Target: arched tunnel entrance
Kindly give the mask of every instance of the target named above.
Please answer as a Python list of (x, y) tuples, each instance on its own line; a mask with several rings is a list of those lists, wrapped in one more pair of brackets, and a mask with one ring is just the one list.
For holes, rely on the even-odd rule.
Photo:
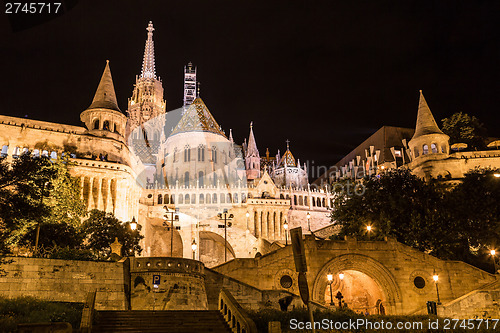
[[(378, 261), (366, 255), (350, 253), (338, 256), (325, 263), (316, 275), (312, 289), (313, 300), (328, 306), (332, 306), (338, 307), (339, 301), (337, 295), (341, 296), (342, 304), (359, 313), (380, 314), (394, 314), (399, 313), (401, 306), (401, 293), (395, 279), (389, 270), (382, 264)], [(332, 275), (332, 279), (331, 284), (328, 280), (328, 275)], [(333, 305), (331, 303), (333, 295)], [(330, 293), (330, 285), (332, 289)]]
[[(324, 299), (324, 303), (338, 307), (340, 302), (352, 310), (358, 313), (369, 314), (385, 314), (385, 310), (384, 303), (386, 302), (384, 293), (376, 281), (366, 274), (355, 270), (345, 270), (340, 273), (333, 279), (331, 284), (325, 288)], [(340, 275), (342, 279), (338, 276)]]
[(225, 253), (227, 248), (227, 261), (231, 260), (235, 257), (235, 253), (231, 245), (227, 241), (226, 247), (224, 238), (216, 233), (209, 231), (200, 231), (199, 235), (200, 239), (200, 259), (208, 268), (213, 267), (218, 265), (224, 263)]

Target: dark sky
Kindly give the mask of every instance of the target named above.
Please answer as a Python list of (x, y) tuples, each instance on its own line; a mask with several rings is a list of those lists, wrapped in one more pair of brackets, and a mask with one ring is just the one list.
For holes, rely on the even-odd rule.
[(140, 74), (148, 21), (153, 20), (157, 75), (162, 78), (169, 111), (182, 105), (183, 66), (190, 60), (198, 67), (198, 78), (201, 83), (201, 96), (227, 134), (232, 127), (237, 143), (248, 135), (249, 121), (253, 122), (258, 147), (263, 155), (267, 146), (274, 155), (279, 147), (283, 153), (286, 138), (296, 158), (331, 165), (383, 125), (414, 127), (418, 103), (418, 90), (422, 89), (437, 122), (459, 110), (476, 116), (485, 123), (490, 135), (499, 137), (500, 103), (500, 1), (409, 1), (331, 1), (280, 1), (219, 1), (215, 0), (183, 1), (108, 1), (81, 1), (65, 14), (40, 25), (14, 32), (9, 22), (20, 23), (2, 14), (0, 24), (0, 57), (2, 65), (1, 114), (79, 125), (79, 113), (89, 106), (107, 59), (109, 59), (119, 104), (124, 113), (136, 75)]

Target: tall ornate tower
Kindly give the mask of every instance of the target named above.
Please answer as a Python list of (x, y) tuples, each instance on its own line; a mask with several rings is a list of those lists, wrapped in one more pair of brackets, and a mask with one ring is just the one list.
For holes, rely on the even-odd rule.
[[(136, 128), (166, 112), (166, 103), (163, 97), (164, 92), (160, 78), (156, 76), (154, 51), (153, 32), (154, 30), (152, 22), (150, 21), (146, 30), (148, 31), (143, 60), (141, 75), (136, 78), (136, 82), (133, 89), (132, 96), (128, 101), (128, 110), (127, 112), (129, 120), (127, 126), (127, 137)], [(155, 139), (150, 135), (148, 139), (153, 140)], [(149, 130), (143, 128), (147, 133)], [(158, 133), (158, 140), (161, 133)]]
[(253, 124), (251, 121), (250, 126), (250, 131), (248, 143), (246, 150), (245, 159), (245, 163), (247, 175), (247, 180), (252, 180), (260, 178), (260, 157), (259, 152), (257, 148), (256, 143), (253, 132)]
[(184, 93), (183, 104), (185, 110), (188, 106), (192, 104), (196, 97), (196, 75), (197, 69), (190, 61), (187, 66), (184, 67)]

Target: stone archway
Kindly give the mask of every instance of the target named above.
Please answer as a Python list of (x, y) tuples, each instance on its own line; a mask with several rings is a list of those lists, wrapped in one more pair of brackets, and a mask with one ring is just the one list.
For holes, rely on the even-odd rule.
[[(334, 258), (325, 264), (316, 276), (312, 288), (312, 294), (313, 300), (323, 304), (330, 301), (329, 285), (327, 279), (327, 274), (333, 274), (332, 290), (334, 294), (334, 302), (337, 306), (338, 302), (335, 298), (335, 294), (339, 291), (346, 294), (346, 303), (354, 308), (354, 310), (365, 312), (367, 307), (371, 314), (377, 313), (376, 307), (380, 308), (382, 303), (386, 313), (391, 314), (396, 314), (400, 312), (401, 306), (401, 292), (392, 275), (381, 263), (367, 256), (359, 254), (346, 254)], [(339, 273), (344, 273), (344, 279), (340, 282)]]
[[(200, 239), (200, 260), (208, 267), (213, 267), (218, 265), (224, 263), (225, 249), (224, 242), (225, 244), (224, 238), (218, 234), (210, 231), (200, 231), (199, 235)], [(227, 249), (227, 261), (231, 260), (235, 258), (235, 253), (233, 248), (228, 241), (226, 245)]]
[[(160, 257), (183, 257), (183, 245), (182, 238), (178, 230), (174, 230), (173, 239), (173, 245), (171, 248), (171, 240), (172, 238), (171, 231), (164, 226), (152, 225), (151, 227), (152, 235), (152, 239), (150, 245), (151, 256)], [(173, 250), (173, 253), (170, 251)]]

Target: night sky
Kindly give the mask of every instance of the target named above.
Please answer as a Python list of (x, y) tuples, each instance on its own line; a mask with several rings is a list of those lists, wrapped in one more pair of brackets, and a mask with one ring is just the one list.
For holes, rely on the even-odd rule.
[(68, 124), (80, 125), (79, 115), (91, 102), (107, 59), (109, 59), (120, 109), (125, 112), (136, 75), (140, 74), (148, 21), (153, 20), (157, 75), (162, 77), (168, 111), (182, 106), (183, 66), (191, 60), (198, 68), (198, 79), (201, 83), (201, 97), (227, 134), (232, 127), (235, 140), (240, 143), (248, 136), (249, 124), (253, 120), (258, 148), (263, 155), (267, 146), (272, 154), (285, 149), (287, 139), (296, 158), (316, 164), (332, 165), (383, 125), (414, 127), (418, 103), (418, 89), (422, 89), (439, 125), (441, 119), (459, 110), (474, 115), (484, 122), (491, 136), (500, 136), (498, 125), (500, 118), (500, 1), (374, 1), (279, 1), (207, 1), (108, 1), (81, 1), (65, 14), (34, 27), (23, 29), (30, 21), (0, 15), (0, 57), (2, 64), (1, 114)]

